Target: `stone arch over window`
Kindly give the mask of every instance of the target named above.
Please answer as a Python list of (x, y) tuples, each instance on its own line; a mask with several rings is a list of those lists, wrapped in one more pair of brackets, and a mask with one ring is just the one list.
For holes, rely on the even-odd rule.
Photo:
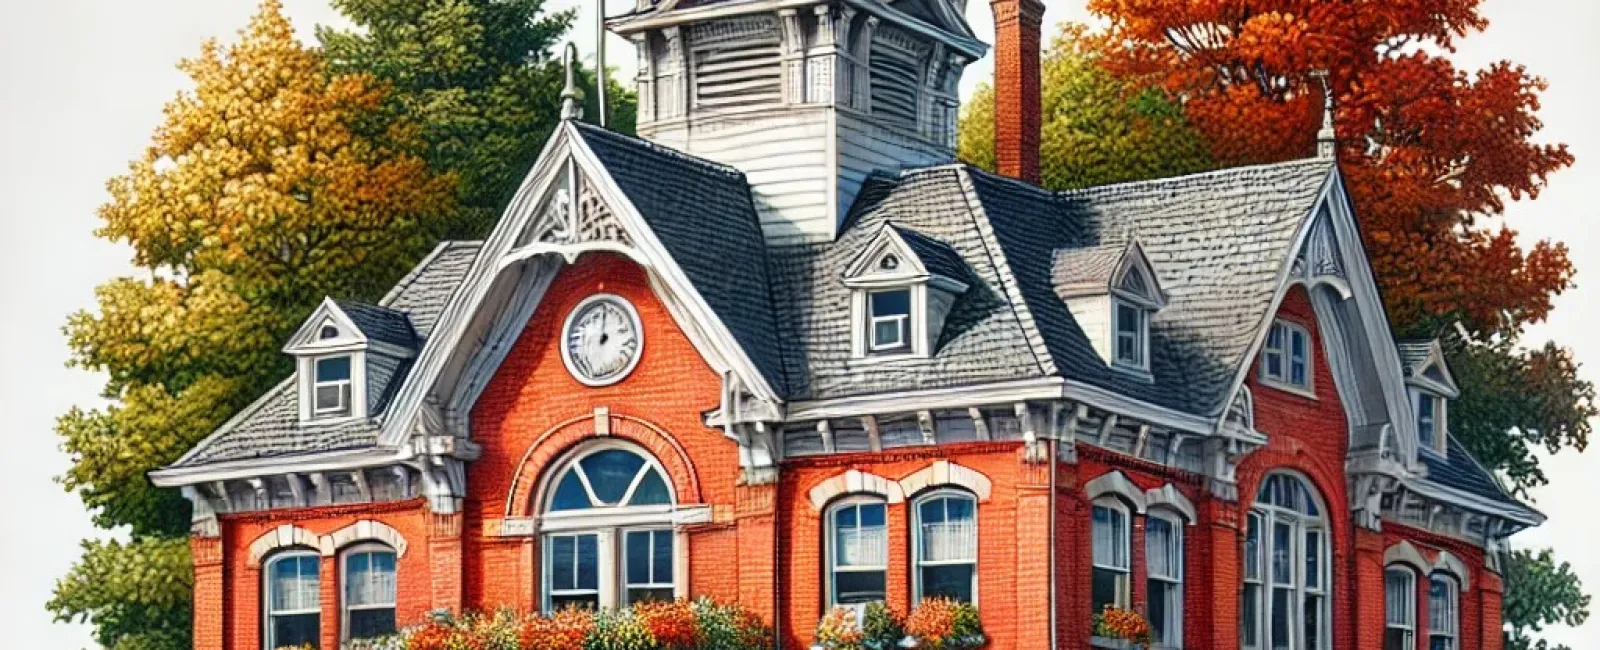
[(1090, 481), (1085, 486), (1085, 493), (1090, 501), (1108, 497), (1117, 499), (1139, 514), (1144, 514), (1147, 509), (1146, 493), (1135, 485), (1126, 475), (1119, 471), (1114, 470)]
[(1404, 565), (1420, 575), (1426, 575), (1431, 571), (1433, 566), (1418, 549), (1407, 541), (1402, 541), (1391, 546), (1385, 551), (1384, 560), (1385, 566), (1398, 565)]
[(1144, 491), (1144, 497), (1147, 510), (1162, 508), (1180, 514), (1188, 525), (1195, 525), (1198, 520), (1197, 511), (1191, 501), (1180, 492), (1172, 484), (1166, 484), (1158, 488), (1154, 488)]
[(1469, 587), (1470, 571), (1465, 563), (1461, 559), (1447, 551), (1441, 551), (1431, 567), (1431, 572), (1445, 574), (1455, 579), (1462, 592), (1466, 592)]
[(904, 501), (904, 493), (899, 482), (873, 474), (852, 469), (826, 480), (811, 489), (808, 494), (810, 502), (815, 510), (820, 511), (838, 498), (853, 494), (861, 494), (874, 495), (883, 499), (887, 504), (897, 504)]
[(404, 536), (396, 529), (382, 522), (373, 520), (361, 520), (339, 529), (323, 537), (321, 549), (323, 556), (330, 556), (347, 547), (360, 542), (376, 542), (387, 546), (395, 552), (396, 558), (403, 558), (407, 551), (408, 543)]
[(944, 460), (939, 460), (900, 479), (898, 483), (902, 495), (915, 495), (930, 488), (954, 486), (962, 488), (971, 493), (980, 503), (989, 501), (993, 484), (987, 476), (976, 470)]
[(259, 568), (266, 557), (279, 549), (301, 547), (322, 554), (321, 538), (307, 529), (289, 524), (283, 524), (258, 536), (251, 544), (248, 565), (253, 568)]
[(701, 489), (694, 466), (686, 450), (663, 429), (641, 418), (613, 413), (598, 408), (594, 414), (573, 418), (555, 425), (536, 439), (517, 466), (507, 497), (505, 515), (514, 517), (532, 515), (548, 498), (547, 490), (553, 489), (547, 470), (557, 464), (567, 454), (586, 441), (611, 439), (625, 441), (643, 448), (643, 452), (659, 463), (678, 503), (701, 503)]

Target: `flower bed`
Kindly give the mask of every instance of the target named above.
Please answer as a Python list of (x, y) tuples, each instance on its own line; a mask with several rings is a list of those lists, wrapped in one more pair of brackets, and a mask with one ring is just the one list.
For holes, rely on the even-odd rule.
[(1114, 649), (1148, 647), (1151, 641), (1151, 628), (1147, 620), (1137, 612), (1108, 606), (1100, 613), (1095, 615), (1092, 624), (1094, 638), (1091, 645), (1098, 648), (1110, 648)]
[(906, 618), (880, 602), (866, 605), (860, 622), (852, 609), (836, 608), (825, 615), (818, 625), (815, 648), (827, 650), (889, 650), (893, 648), (919, 648), (931, 650), (975, 650), (988, 644), (976, 609), (970, 604), (942, 598), (932, 598), (921, 601)]
[(468, 614), (460, 617), (438, 614), (431, 621), (402, 631), (393, 637), (345, 643), (344, 650), (697, 650), (714, 648), (718, 650), (765, 650), (773, 645), (773, 632), (756, 616), (740, 608), (706, 599), (648, 603), (612, 611), (564, 610), (549, 616), (517, 614), (507, 609), (488, 614)]

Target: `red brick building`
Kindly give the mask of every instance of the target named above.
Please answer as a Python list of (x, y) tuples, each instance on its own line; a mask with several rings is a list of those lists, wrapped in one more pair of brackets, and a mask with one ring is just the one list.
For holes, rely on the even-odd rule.
[(1393, 340), (1336, 163), (1325, 157), (1062, 193), (1037, 188), (1041, 5), (1033, 0), (996, 0), (999, 176), (953, 163), (957, 86), (963, 68), (984, 53), (955, 0), (642, 2), (609, 26), (639, 45), (640, 140), (568, 118), (552, 137), (488, 240), (444, 243), (376, 305), (326, 300), (285, 345), (298, 371), (152, 479), (194, 502), (195, 646), (244, 650), (310, 642), (324, 648), (419, 621), (432, 609), (612, 607), (644, 599), (704, 595), (742, 603), (771, 621), (784, 648), (805, 648), (826, 609), (882, 600), (903, 610), (932, 594), (975, 602), (995, 650), (1096, 647), (1090, 616), (1108, 604), (1145, 613), (1162, 648), (1498, 650), (1502, 585), (1496, 560), (1507, 536), (1543, 518), (1510, 497), (1449, 435), (1448, 406), (1459, 395), (1436, 343)]

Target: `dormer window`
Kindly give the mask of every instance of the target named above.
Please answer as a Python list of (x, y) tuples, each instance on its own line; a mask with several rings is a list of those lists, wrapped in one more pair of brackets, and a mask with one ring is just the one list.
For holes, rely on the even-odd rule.
[(1300, 325), (1278, 319), (1272, 325), (1261, 355), (1259, 376), (1262, 381), (1279, 386), (1301, 391), (1311, 391), (1311, 340), (1308, 331)]
[(899, 290), (877, 291), (869, 293), (870, 349), (871, 353), (889, 353), (906, 351), (910, 346), (911, 292), (908, 288)]
[(1419, 441), (1423, 447), (1437, 449), (1439, 445), (1439, 439), (1443, 433), (1441, 425), (1441, 418), (1443, 414), (1443, 399), (1435, 395), (1419, 393), (1417, 403), (1417, 422)]
[(1131, 304), (1114, 298), (1113, 303), (1115, 307), (1114, 320), (1115, 343), (1114, 363), (1128, 367), (1142, 369), (1147, 367), (1146, 352), (1148, 345), (1148, 325), (1147, 312)]
[(316, 360), (313, 393), (313, 412), (318, 418), (347, 416), (351, 414), (351, 383), (352, 372), (351, 355), (324, 358)]
[(967, 290), (967, 267), (958, 253), (948, 245), (915, 232), (886, 224), (846, 270), (842, 283), (851, 290), (850, 312), (852, 321), (851, 350), (852, 358), (879, 361), (932, 356), (946, 316), (958, 297)]

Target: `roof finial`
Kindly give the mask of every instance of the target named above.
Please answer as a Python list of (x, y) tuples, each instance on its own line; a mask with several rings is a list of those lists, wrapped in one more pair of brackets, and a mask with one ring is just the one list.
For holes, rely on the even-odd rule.
[(575, 120), (583, 118), (583, 111), (576, 83), (576, 69), (578, 55), (577, 46), (570, 41), (566, 46), (564, 56), (565, 78), (565, 86), (561, 94), (562, 105), (561, 110), (561, 119), (566, 120)]
[(1321, 127), (1317, 135), (1317, 154), (1319, 158), (1330, 159), (1335, 158), (1337, 146), (1337, 138), (1334, 126), (1334, 98), (1329, 79), (1330, 75), (1327, 70), (1319, 70), (1311, 73), (1312, 77), (1317, 79), (1321, 84), (1324, 96), (1323, 114)]

